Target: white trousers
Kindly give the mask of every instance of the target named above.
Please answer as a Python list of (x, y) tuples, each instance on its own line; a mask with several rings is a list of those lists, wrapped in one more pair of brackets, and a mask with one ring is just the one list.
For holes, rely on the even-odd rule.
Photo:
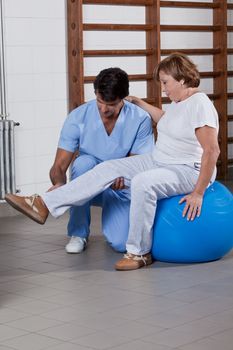
[(83, 204), (102, 192), (112, 184), (117, 177), (124, 177), (126, 186), (131, 188), (130, 222), (128, 239), (126, 247), (128, 252), (139, 255), (149, 253), (152, 243), (152, 231), (154, 219), (156, 211), (157, 200), (180, 194), (184, 194), (189, 193), (193, 190), (199, 175), (199, 170), (193, 164), (187, 165), (168, 165), (157, 162), (152, 154), (141, 155), (103, 162), (84, 174), (65, 185), (43, 195), (42, 197), (51, 214), (55, 217), (59, 217), (61, 215), (72, 206), (78, 206)]

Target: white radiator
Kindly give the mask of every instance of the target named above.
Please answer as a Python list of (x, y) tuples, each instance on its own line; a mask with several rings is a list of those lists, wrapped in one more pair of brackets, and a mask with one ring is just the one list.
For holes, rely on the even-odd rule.
[(14, 133), (15, 125), (20, 125), (11, 120), (0, 120), (0, 200), (4, 199), (6, 193), (16, 193), (15, 174), (15, 156)]
[(5, 26), (4, 23), (5, 17), (4, 12), (4, 0), (0, 0), (0, 200), (4, 199), (6, 193), (16, 193), (15, 176), (15, 161), (14, 138), (14, 130), (15, 126), (20, 124), (8, 119), (9, 114), (7, 108), (7, 99), (5, 59), (5, 39), (4, 30)]

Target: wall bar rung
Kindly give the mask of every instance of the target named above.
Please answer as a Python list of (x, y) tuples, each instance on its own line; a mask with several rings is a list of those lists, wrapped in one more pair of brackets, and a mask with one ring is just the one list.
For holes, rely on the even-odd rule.
[(150, 24), (120, 24), (92, 23), (84, 24), (83, 25), (83, 30), (86, 31), (148, 31), (153, 29), (154, 25)]
[(101, 5), (124, 5), (131, 6), (129, 5), (136, 6), (146, 6), (151, 5), (153, 4), (153, 0), (114, 0), (114, 4), (112, 0), (83, 0), (83, 4)]
[(146, 56), (155, 54), (153, 49), (133, 49), (131, 50), (84, 50), (83, 54), (84, 54), (85, 57), (89, 57), (108, 56)]
[[(153, 78), (153, 74), (136, 74), (134, 75), (128, 75), (130, 81), (145, 81), (152, 80)], [(95, 81), (95, 76), (85, 76), (84, 78), (84, 82), (87, 83), (93, 83), (94, 79)]]
[(221, 30), (221, 26), (217, 25), (211, 25), (213, 26), (207, 25), (161, 25), (160, 28), (161, 31), (188, 31), (207, 32), (212, 32), (219, 31)]
[[(196, 48), (198, 49), (161, 49), (161, 55), (168, 55), (175, 52), (181, 52), (188, 55), (211, 55), (218, 54), (221, 52), (220, 48), (211, 49), (213, 48), (205, 49), (200, 49)], [(233, 52), (233, 49), (232, 50)]]
[(160, 1), (160, 7), (171, 7), (188, 8), (195, 8), (212, 9), (217, 8), (221, 5), (218, 3), (213, 3), (195, 2), (191, 2), (183, 1), (185, 2), (173, 1)]
[(210, 72), (200, 72), (201, 79), (202, 78), (211, 78), (216, 77), (221, 75), (221, 72), (219, 71), (212, 72), (214, 71)]

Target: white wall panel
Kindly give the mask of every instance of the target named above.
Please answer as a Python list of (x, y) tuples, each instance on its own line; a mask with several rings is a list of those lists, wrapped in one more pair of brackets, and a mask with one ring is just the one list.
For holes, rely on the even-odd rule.
[(233, 121), (229, 121), (228, 124), (228, 135), (229, 137), (233, 137)]
[(161, 35), (161, 48), (164, 49), (173, 49), (184, 48), (188, 49), (197, 48), (212, 48), (212, 45), (213, 37), (212, 33), (206, 32), (201, 33), (197, 32), (162, 32)]
[(202, 9), (200, 12), (200, 9), (196, 9), (182, 8), (169, 8), (161, 8), (160, 15), (160, 20), (161, 24), (186, 25), (190, 25), (191, 22), (194, 25), (211, 25), (213, 20), (212, 11), (213, 10), (207, 9)]
[(7, 83), (10, 118), (21, 123), (16, 129), (16, 161), (17, 187), (21, 189), (22, 193), (34, 192), (37, 187), (47, 189), (50, 185), (48, 173), (53, 161), (61, 127), (67, 114), (67, 81), (66, 36), (66, 25), (65, 0), (6, 0), (5, 5), (6, 62), (7, 70)]
[(65, 1), (61, 0), (5, 0), (5, 9), (6, 17), (15, 17), (24, 18), (28, 17), (39, 18), (65, 18)]
[(83, 19), (84, 23), (103, 23), (138, 24), (145, 24), (145, 11), (144, 7), (138, 6), (125, 6), (103, 5), (83, 5)]
[(229, 144), (228, 147), (228, 158), (232, 159), (233, 157), (233, 145), (231, 144)]
[(113, 32), (115, 31), (85, 31), (84, 34), (84, 49), (87, 50), (92, 49), (90, 50), (104, 49), (108, 48), (109, 49), (145, 49), (145, 33), (140, 31), (131, 32), (127, 31)]
[(84, 59), (84, 74), (87, 75), (97, 75), (100, 71), (101, 70), (110, 67), (119, 67), (124, 70), (129, 74), (145, 74), (146, 72), (146, 58), (144, 57), (129, 57), (125, 56), (127, 57), (88, 57)]

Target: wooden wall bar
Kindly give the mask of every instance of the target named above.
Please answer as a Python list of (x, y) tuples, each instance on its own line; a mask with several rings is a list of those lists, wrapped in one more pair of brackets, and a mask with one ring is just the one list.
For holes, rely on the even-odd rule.
[[(146, 48), (153, 50), (153, 55), (148, 55), (146, 58), (146, 68), (147, 74), (152, 75), (155, 68), (160, 60), (160, 10), (159, 1), (153, 0), (153, 2), (150, 6), (146, 6), (146, 23), (154, 26), (150, 31), (146, 32)], [(151, 99), (153, 104), (161, 107), (161, 89), (159, 85), (155, 83), (155, 81), (151, 79), (147, 81), (147, 98)]]
[(68, 78), (69, 84), (69, 111), (75, 108), (84, 102), (84, 82), (83, 59), (83, 31), (82, 8), (82, 0), (67, 0), (67, 16), (68, 56)]
[(227, 2), (214, 0), (214, 2), (220, 6), (214, 9), (213, 14), (213, 20), (214, 24), (220, 26), (220, 30), (213, 33), (213, 47), (217, 47), (221, 51), (213, 56), (213, 65), (214, 71), (218, 71), (222, 73), (213, 79), (214, 83), (214, 93), (221, 95), (214, 103), (216, 108), (218, 111), (220, 119), (220, 127), (219, 132), (220, 148), (221, 152), (219, 157), (219, 161), (218, 173), (219, 177), (223, 177), (226, 175), (228, 166), (228, 159), (227, 155), (228, 151), (227, 136), (228, 129), (227, 110)]
[[(233, 54), (233, 48), (227, 48), (227, 32), (233, 32), (233, 26), (227, 26), (227, 10), (233, 10), (233, 4), (227, 4), (227, 0), (214, 0), (210, 3), (200, 1), (196, 2), (192, 1), (169, 1), (147, 0), (67, 0), (68, 36), (69, 92), (70, 110), (84, 102), (84, 84), (92, 83), (95, 78), (94, 76), (84, 76), (83, 67), (83, 62), (85, 57), (97, 57), (130, 56), (134, 57), (139, 56), (146, 57), (146, 74), (133, 74), (129, 75), (130, 81), (145, 81), (147, 86), (147, 97), (145, 98), (149, 103), (160, 106), (164, 103), (168, 103), (169, 99), (161, 97), (161, 90), (155, 83), (153, 79), (153, 71), (162, 56), (166, 56), (173, 52), (178, 51), (182, 52), (188, 55), (194, 55), (199, 56), (209, 55), (213, 56), (213, 71), (205, 71), (201, 72), (201, 79), (213, 78), (213, 93), (209, 94), (210, 99), (213, 101), (220, 115), (220, 141), (221, 153), (218, 164), (218, 172), (221, 178), (226, 177), (228, 164), (233, 164), (233, 159), (228, 159), (227, 152), (228, 145), (233, 143), (233, 138), (227, 136), (227, 127), (228, 121), (233, 121), (233, 115), (227, 115), (227, 99), (233, 99), (233, 93), (227, 93), (227, 77), (233, 76), (232, 70), (227, 73), (227, 55)], [(144, 7), (146, 16), (144, 24), (88, 23), (83, 23), (82, 16), (82, 6), (87, 4), (98, 5), (109, 5), (140, 6)], [(145, 49), (117, 49), (111, 50), (107, 47), (100, 50), (83, 50), (83, 31), (144, 31), (146, 36), (146, 45)], [(176, 8), (201, 9), (208, 9), (213, 11), (213, 21), (212, 25), (194, 25), (191, 23), (188, 25), (160, 25), (160, 7), (167, 8)], [(173, 49), (161, 49), (160, 38), (160, 32), (209, 32), (213, 33), (213, 44), (211, 48), (198, 48), (188, 49), (184, 47)]]

